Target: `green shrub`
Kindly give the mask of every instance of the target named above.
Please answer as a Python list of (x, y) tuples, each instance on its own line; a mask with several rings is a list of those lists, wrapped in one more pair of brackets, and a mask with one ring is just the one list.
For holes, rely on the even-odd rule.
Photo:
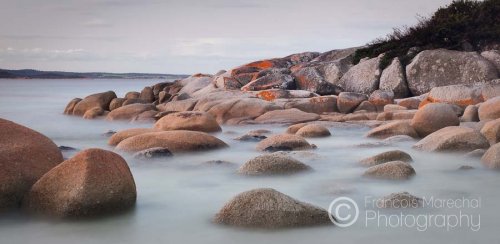
[(398, 57), (404, 65), (408, 64), (411, 60), (418, 52), (408, 52), (412, 47), (419, 51), (424, 50), (442, 48), (453, 50), (479, 51), (486, 46), (500, 43), (500, 0), (488, 0), (482, 1), (462, 0), (458, 0), (445, 7), (440, 8), (429, 18), (419, 17), (419, 23), (412, 27), (395, 28), (394, 31), (385, 38), (379, 39), (369, 43), (367, 47), (357, 50), (354, 56), (354, 63), (356, 64), (363, 58), (367, 57), (372, 58), (385, 53), (380, 66), (384, 68), (389, 65), (393, 58)]

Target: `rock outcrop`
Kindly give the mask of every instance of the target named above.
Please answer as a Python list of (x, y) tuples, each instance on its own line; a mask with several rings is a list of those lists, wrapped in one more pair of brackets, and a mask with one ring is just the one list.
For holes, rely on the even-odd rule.
[(485, 149), (489, 147), (488, 140), (477, 130), (465, 127), (457, 126), (448, 126), (450, 127), (443, 128), (427, 136), (415, 144), (414, 148), (425, 151), (471, 151), (477, 149)]
[(459, 119), (456, 113), (453, 109), (451, 105), (447, 104), (439, 103), (433, 103), (425, 106), (419, 109), (411, 121), (411, 125), (420, 136), (424, 137), (438, 130), (448, 126), (458, 126), (460, 123)]
[(217, 132), (222, 130), (216, 120), (209, 114), (204, 112), (192, 111), (183, 112), (171, 113), (163, 117), (155, 123), (154, 127), (158, 130), (166, 131), (173, 130), (188, 130), (192, 131), (213, 132)]

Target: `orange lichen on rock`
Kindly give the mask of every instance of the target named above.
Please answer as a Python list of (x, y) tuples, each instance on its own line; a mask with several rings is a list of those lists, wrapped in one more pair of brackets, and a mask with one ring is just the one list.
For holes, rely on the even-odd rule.
[(268, 101), (272, 101), (276, 99), (275, 93), (271, 91), (262, 91), (260, 92), (259, 92), (257, 96), (262, 99)]

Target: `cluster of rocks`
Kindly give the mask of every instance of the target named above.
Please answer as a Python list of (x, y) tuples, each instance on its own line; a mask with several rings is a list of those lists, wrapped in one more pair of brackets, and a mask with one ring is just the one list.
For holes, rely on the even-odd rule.
[(68, 160), (64, 160), (60, 149), (47, 137), (35, 131), (7, 120), (0, 119), (0, 190), (0, 210), (21, 208), (28, 212), (32, 212), (36, 214), (66, 218), (88, 217), (112, 213), (129, 209), (135, 205), (136, 199), (136, 187), (133, 177), (125, 160), (116, 153), (100, 149), (88, 149), (80, 152)]
[[(465, 109), (468, 105), (476, 105), (500, 94), (499, 63), (500, 53), (494, 50), (481, 53), (452, 51), (443, 49), (422, 51), (405, 68), (397, 58), (385, 69), (380, 69), (382, 56), (365, 60), (353, 65), (352, 60), (356, 48), (318, 53), (311, 52), (295, 54), (282, 58), (257, 61), (212, 75), (204, 74), (196, 74), (184, 79), (173, 82), (163, 82), (145, 88), (140, 92), (128, 92), (123, 98), (119, 98), (111, 91), (91, 95), (82, 99), (76, 98), (69, 102), (64, 113), (91, 119), (104, 116), (107, 120), (154, 121), (173, 112), (198, 111), (211, 114), (219, 124), (270, 123), (297, 123), (318, 120), (344, 121), (363, 120), (393, 120), (410, 119), (416, 114), (416, 109), (430, 103), (450, 103)], [(468, 114), (474, 112), (474, 106), (465, 110), (464, 120), (475, 120)]]

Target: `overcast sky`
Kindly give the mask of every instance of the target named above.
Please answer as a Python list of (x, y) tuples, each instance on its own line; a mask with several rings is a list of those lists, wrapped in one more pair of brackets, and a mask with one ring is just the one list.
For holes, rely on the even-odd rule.
[(214, 73), (221, 69), (227, 69), (243, 63), (259, 59), (284, 56), (293, 53), (307, 51), (321, 51), (363, 45), (376, 38), (384, 36), (395, 27), (415, 24), (417, 14), (428, 16), (440, 6), (448, 4), (450, 0), (246, 0), (0, 0), (0, 68), (18, 69), (23, 68), (33, 68), (43, 70), (126, 72), (191, 73), (199, 72)]

